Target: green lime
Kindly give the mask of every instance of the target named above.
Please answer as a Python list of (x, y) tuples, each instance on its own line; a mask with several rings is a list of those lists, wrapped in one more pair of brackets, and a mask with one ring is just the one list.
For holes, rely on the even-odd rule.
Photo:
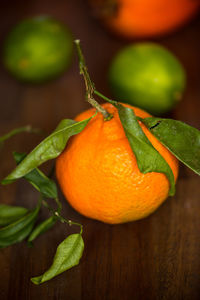
[(32, 82), (41, 82), (55, 77), (61, 73), (66, 69), (70, 62), (72, 54), (73, 43), (71, 34), (68, 29), (64, 25), (50, 17), (46, 16), (41, 16), (25, 20), (16, 26), (10, 33), (6, 39), (4, 44), (3, 59), (4, 64), (6, 67), (14, 76), (23, 81)]
[(167, 112), (172, 109), (181, 98), (185, 87), (186, 78), (184, 68), (174, 55), (161, 46), (153, 43), (139, 43), (137, 44), (131, 45), (125, 48), (118, 53), (111, 64), (109, 72), (109, 80), (111, 88), (116, 100), (134, 105), (140, 107), (145, 110), (156, 115), (159, 115)]

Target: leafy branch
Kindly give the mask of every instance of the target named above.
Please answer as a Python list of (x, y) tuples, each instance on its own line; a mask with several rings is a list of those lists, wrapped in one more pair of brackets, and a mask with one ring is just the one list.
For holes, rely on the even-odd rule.
[[(20, 207), (4, 205), (0, 205), (0, 249), (22, 241), (27, 238), (29, 246), (39, 236), (54, 226), (57, 221), (69, 225), (74, 225), (80, 227), (80, 233), (69, 235), (58, 247), (52, 265), (44, 274), (31, 279), (34, 284), (39, 284), (48, 280), (78, 264), (83, 252), (84, 244), (82, 237), (83, 228), (81, 224), (65, 218), (61, 215), (62, 206), (58, 196), (56, 183), (50, 178), (41, 172), (38, 168), (42, 163), (55, 158), (59, 156), (64, 149), (70, 137), (81, 132), (95, 115), (78, 123), (69, 119), (65, 119), (60, 122), (55, 130), (38, 145), (28, 154), (13, 152), (17, 167), (0, 183), (5, 184), (9, 184), (18, 179), (23, 178), (29, 182), (40, 194), (37, 206), (32, 210)], [(157, 172), (165, 174), (169, 181), (170, 185), (170, 195), (173, 195), (175, 191), (174, 177), (171, 169), (165, 160), (153, 146), (144, 133), (139, 124), (143, 122), (162, 144), (166, 147), (181, 161), (195, 172), (200, 175), (200, 132), (196, 129), (188, 125), (178, 121), (158, 118), (147, 118), (143, 119), (139, 118), (135, 115), (133, 110), (117, 102), (106, 97), (96, 90), (90, 78), (80, 46), (80, 41), (76, 39), (76, 43), (80, 64), (80, 71), (84, 78), (86, 87), (86, 100), (99, 112), (104, 115), (104, 121), (110, 121), (113, 116), (102, 107), (98, 103), (94, 98), (95, 95), (114, 105), (117, 108), (120, 120), (131, 148), (136, 157), (139, 169), (142, 173), (153, 172)], [(17, 128), (0, 138), (0, 143), (21, 132), (38, 132), (29, 126), (24, 127)], [(51, 215), (48, 219), (35, 226), (38, 216), (40, 210), (42, 205), (48, 209)], [(58, 209), (52, 208), (48, 203), (48, 199), (54, 199)]]
[[(37, 207), (31, 211), (21, 207), (14, 207), (6, 205), (0, 205), (0, 224), (5, 227), (0, 228), (0, 249), (22, 241), (28, 237), (28, 245), (32, 246), (33, 241), (39, 236), (54, 226), (57, 221), (68, 224), (70, 226), (74, 225), (80, 228), (80, 234), (73, 234), (67, 237), (58, 247), (53, 264), (48, 271), (46, 271), (43, 275), (31, 279), (34, 284), (39, 284), (52, 278), (77, 264), (81, 258), (84, 246), (82, 235), (83, 228), (81, 224), (65, 218), (61, 215), (62, 206), (58, 197), (57, 188), (55, 182), (42, 173), (39, 169), (34, 169), (27, 174), (23, 176), (34, 188), (40, 192), (40, 196)], [(36, 222), (41, 205), (46, 207), (52, 215), (52, 216), (40, 223), (34, 227)], [(26, 158), (26, 154), (14, 152), (15, 161), (19, 164)], [(48, 203), (47, 198), (51, 198), (54, 199), (57, 205), (57, 210), (53, 209)]]

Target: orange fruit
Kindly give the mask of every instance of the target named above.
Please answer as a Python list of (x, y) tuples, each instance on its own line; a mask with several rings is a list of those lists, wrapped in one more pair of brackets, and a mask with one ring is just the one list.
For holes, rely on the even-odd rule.
[[(141, 173), (138, 168), (137, 162), (124, 131), (116, 108), (112, 105), (107, 103), (102, 105), (107, 111), (114, 115), (110, 121), (104, 121), (102, 114), (98, 113), (88, 124), (82, 132), (77, 135), (72, 137), (62, 154), (57, 158), (56, 165), (56, 172), (57, 178), (63, 193), (69, 202), (77, 211), (86, 216), (95, 219), (108, 223), (117, 224), (140, 219), (146, 217), (158, 208), (163, 201), (167, 198), (169, 190), (169, 182), (165, 174), (152, 172), (145, 174)], [(144, 132), (153, 145), (160, 153), (171, 167), (176, 181), (178, 173), (178, 161), (149, 131), (142, 123), (140, 125)], [(76, 117), (75, 120), (80, 121), (90, 117), (95, 114), (95, 109), (89, 109)], [(126, 106), (132, 108), (137, 116), (144, 118), (151, 115), (138, 108), (127, 105)]]
[(95, 8), (98, 16), (103, 19), (105, 24), (107, 24), (112, 30), (121, 35), (128, 38), (137, 37), (142, 37), (159, 36), (172, 31), (183, 24), (193, 16), (197, 11), (200, 5), (199, 0), (129, 0), (90, 0)]

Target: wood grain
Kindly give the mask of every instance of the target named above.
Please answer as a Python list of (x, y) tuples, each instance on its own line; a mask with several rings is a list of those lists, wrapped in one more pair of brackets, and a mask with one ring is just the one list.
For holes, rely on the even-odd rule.
[[(200, 299), (200, 194), (199, 189), (200, 179), (189, 170), (182, 166), (175, 196), (169, 199), (151, 216), (143, 220), (126, 224), (114, 226), (108, 225), (85, 218), (77, 213), (67, 204), (62, 196), (65, 216), (80, 222), (84, 225), (84, 232), (85, 250), (80, 265), (60, 275), (51, 281), (40, 286), (33, 285), (30, 281), (30, 277), (41, 274), (51, 263), (56, 247), (75, 228), (69, 228), (62, 225), (58, 225), (37, 240), (31, 249), (27, 247), (25, 242), (7, 248), (0, 251), (0, 299), (24, 300), (29, 299), (109, 300), (150, 299), (191, 300)], [(84, 102), (84, 87), (78, 71), (78, 60), (74, 57), (71, 67), (63, 76), (54, 81), (39, 86), (27, 85), (18, 82), (5, 72), (1, 65), (0, 72), (0, 135), (15, 127), (27, 124), (43, 128), (49, 133), (63, 117), (72, 118), (89, 105)], [(110, 96), (106, 80), (106, 76), (109, 63), (114, 53), (128, 42), (119, 39), (107, 33), (104, 28), (90, 16), (87, 5), (85, 1), (77, 0), (68, 1), (64, 0), (55, 1), (51, 0), (34, 0), (3, 1), (0, 13), (0, 43), (15, 23), (26, 17), (41, 14), (50, 14), (69, 25), (75, 37), (81, 39), (91, 75), (99, 90)], [(172, 112), (172, 117), (186, 122), (200, 129), (200, 91), (199, 87), (200, 61), (199, 57), (200, 49), (199, 33), (200, 29), (200, 19), (196, 19), (177, 32), (157, 41), (172, 50), (182, 62), (186, 70), (188, 83), (184, 98), (177, 108)], [(15, 166), (10, 154), (13, 150), (24, 151), (29, 151), (41, 140), (41, 136), (23, 134), (7, 142), (5, 146), (1, 151), (1, 179)], [(22, 205), (33, 208), (37, 198), (37, 193), (33, 191), (27, 183), (21, 181), (6, 187), (0, 187), (0, 198), (2, 203)], [(49, 214), (44, 210), (40, 216), (41, 220)]]

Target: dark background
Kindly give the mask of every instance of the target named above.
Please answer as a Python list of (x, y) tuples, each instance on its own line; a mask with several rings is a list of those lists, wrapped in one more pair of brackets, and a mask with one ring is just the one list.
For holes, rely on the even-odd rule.
[[(39, 275), (49, 267), (58, 244), (71, 232), (75, 232), (77, 228), (73, 228), (60, 224), (36, 240), (33, 248), (29, 249), (25, 242), (7, 248), (0, 251), (0, 299), (12, 299), (16, 300), (35, 299), (57, 299), (82, 300), (99, 299), (103, 300), (150, 299), (186, 299), (191, 300), (200, 299), (200, 181), (198, 177), (185, 167), (181, 166), (176, 196), (170, 198), (151, 216), (143, 220), (126, 224), (112, 226), (88, 219), (78, 214), (67, 204), (62, 196), (65, 217), (81, 222), (84, 226), (83, 236), (85, 243), (85, 249), (84, 254), (79, 265), (48, 282), (40, 286), (32, 285), (29, 277)], [(0, 136), (16, 127), (28, 124), (41, 128), (50, 133), (62, 118), (71, 118), (89, 106), (84, 100), (84, 86), (79, 74), (77, 57), (74, 55), (73, 63), (67, 72), (57, 80), (38, 86), (23, 84), (16, 81), (1, 67), (0, 72)], [(75, 38), (81, 39), (89, 70), (98, 90), (102, 91), (105, 95), (110, 96), (106, 80), (107, 71), (110, 60), (116, 51), (128, 42), (111, 35), (95, 20), (90, 16), (86, 1), (76, 0), (43, 0), (27, 1), (1, 1), (0, 20), (0, 39), (2, 43), (6, 35), (12, 27), (23, 18), (40, 14), (49, 14), (62, 21), (70, 26)], [(199, 119), (200, 107), (200, 21), (197, 16), (194, 20), (176, 32), (156, 41), (164, 45), (174, 53), (182, 61), (187, 73), (187, 88), (183, 100), (176, 109), (172, 112), (171, 117), (184, 121), (200, 129)], [(20, 151), (30, 151), (43, 137), (35, 135), (21, 134), (9, 140), (1, 151), (0, 162), (1, 179), (7, 175), (14, 166), (11, 153), (13, 150)], [(4, 203), (34, 207), (38, 196), (23, 180), (9, 186), (0, 187), (0, 201)], [(41, 220), (49, 214), (44, 209), (41, 215)]]

